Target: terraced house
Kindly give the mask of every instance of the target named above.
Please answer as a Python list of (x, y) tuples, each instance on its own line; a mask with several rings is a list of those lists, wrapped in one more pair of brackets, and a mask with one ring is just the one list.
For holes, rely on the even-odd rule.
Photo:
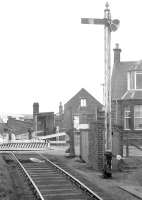
[(115, 49), (114, 50), (114, 63), (112, 75), (112, 119), (113, 125), (116, 125), (120, 127), (121, 131), (123, 134), (123, 142), (129, 144), (136, 146), (142, 143), (142, 61), (120, 61), (120, 56), (121, 50), (117, 44)]

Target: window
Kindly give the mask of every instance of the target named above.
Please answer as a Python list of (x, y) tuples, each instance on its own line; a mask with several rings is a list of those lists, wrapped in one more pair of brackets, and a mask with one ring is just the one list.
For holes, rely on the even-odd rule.
[(128, 106), (124, 108), (124, 128), (125, 130), (129, 130), (130, 128), (130, 118), (131, 120), (130, 113), (130, 106)]
[(136, 72), (136, 89), (142, 89), (142, 72)]
[(86, 99), (81, 99), (80, 103), (81, 105), (81, 107), (86, 107), (87, 104)]
[(134, 129), (141, 130), (142, 130), (142, 105), (138, 105), (134, 106)]
[(128, 89), (135, 89), (135, 73), (136, 72), (132, 71), (128, 73)]
[(128, 72), (128, 90), (142, 90), (142, 71), (130, 71), (132, 72)]
[(79, 128), (79, 116), (75, 115), (73, 118), (73, 124), (74, 128), (78, 130)]

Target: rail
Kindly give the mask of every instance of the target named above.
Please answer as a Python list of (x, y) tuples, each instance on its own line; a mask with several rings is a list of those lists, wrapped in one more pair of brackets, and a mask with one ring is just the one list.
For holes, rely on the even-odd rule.
[[(31, 153), (19, 154), (19, 153), (15, 155), (15, 153), (9, 152), (16, 161), (18, 163), (18, 167), (21, 169), (27, 180), (30, 184), (32, 188), (33, 194), (35, 195), (35, 199), (42, 200), (49, 198), (50, 199), (55, 197), (60, 200), (63, 196), (63, 199), (68, 199), (69, 194), (71, 199), (86, 199), (87, 195), (89, 199), (100, 200), (104, 200), (79, 180), (66, 171), (43, 155), (39, 153)], [(33, 157), (32, 159), (34, 163), (30, 163), (25, 162), (27, 159), (30, 160), (32, 155)], [(41, 158), (44, 159), (42, 163), (40, 162)], [(25, 164), (21, 164), (22, 159), (23, 160)], [(81, 195), (82, 196), (77, 196), (77, 195)], [(74, 186), (76, 185), (77, 187)]]
[(104, 200), (93, 191), (89, 188), (83, 183), (77, 179), (69, 173), (63, 169), (59, 166), (54, 163), (44, 156), (39, 153), (38, 153), (40, 156), (46, 160), (56, 168), (59, 170), (68, 177), (73, 181), (71, 182), (73, 182), (77, 185), (84, 191), (87, 193), (88, 193), (89, 196), (94, 198), (98, 200)]
[(14, 154), (14, 153), (11, 152), (12, 156), (14, 157), (16, 161), (19, 165), (23, 171), (25, 175), (28, 179), (31, 184), (32, 184), (32, 188), (34, 189), (34, 193), (36, 196), (37, 200), (44, 200), (44, 199), (38, 188), (35, 184), (34, 182), (26, 170), (16, 157)]

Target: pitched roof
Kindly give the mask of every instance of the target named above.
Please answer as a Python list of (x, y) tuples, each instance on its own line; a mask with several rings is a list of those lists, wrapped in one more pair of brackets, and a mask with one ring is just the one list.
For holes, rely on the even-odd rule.
[(140, 90), (134, 91), (136, 90), (130, 90), (132, 91), (127, 91), (122, 97), (121, 99), (123, 100), (134, 99), (142, 99), (142, 91), (141, 90), (139, 91)]
[(99, 107), (103, 106), (102, 105), (99, 101), (90, 94), (86, 89), (82, 88), (79, 92), (72, 97), (65, 105), (66, 106), (67, 106), (73, 103), (75, 98), (78, 96), (78, 97), (83, 98), (87, 97), (88, 95), (92, 100), (92, 102), (93, 100), (95, 104)]
[(142, 90), (133, 90), (128, 91), (127, 88), (127, 72), (130, 71), (142, 71), (142, 61), (137, 61), (139, 62), (121, 62), (116, 65), (115, 67), (115, 64), (113, 69), (111, 83), (112, 87), (111, 89), (112, 95), (112, 99), (124, 99), (122, 100), (131, 99), (142, 99)]
[(136, 62), (121, 62), (116, 65), (116, 66), (114, 65), (112, 74), (111, 83), (112, 87), (111, 89), (112, 99), (121, 99), (122, 96), (126, 93), (127, 89), (127, 73), (131, 68), (131, 67), (136, 65), (138, 63)]

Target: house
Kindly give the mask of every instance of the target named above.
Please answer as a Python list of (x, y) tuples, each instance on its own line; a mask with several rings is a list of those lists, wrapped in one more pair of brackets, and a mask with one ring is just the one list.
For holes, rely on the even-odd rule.
[(71, 155), (72, 156), (76, 155), (77, 156), (85, 155), (84, 161), (88, 159), (88, 151), (89, 147), (88, 136), (89, 132), (87, 130), (91, 127), (89, 127), (91, 122), (93, 122), (97, 120), (97, 110), (102, 108), (102, 104), (91, 95), (88, 91), (83, 88), (80, 91), (68, 101), (64, 106), (64, 127), (66, 132), (70, 137), (70, 147), (69, 151)]
[(112, 124), (115, 125), (119, 126), (120, 129), (123, 134), (124, 143), (126, 142), (130, 144), (136, 145), (140, 142), (142, 142), (142, 61), (121, 61), (120, 59), (121, 49), (120, 49), (118, 44), (116, 44), (116, 46), (114, 50), (114, 63), (111, 82), (112, 88)]
[(72, 129), (72, 127), (76, 130), (77, 130), (88, 124), (89, 126), (89, 123), (96, 120), (97, 116), (97, 109), (98, 109), (102, 108), (102, 104), (96, 99), (86, 90), (83, 87), (79, 92), (68, 101), (64, 106), (64, 126), (66, 130)]

